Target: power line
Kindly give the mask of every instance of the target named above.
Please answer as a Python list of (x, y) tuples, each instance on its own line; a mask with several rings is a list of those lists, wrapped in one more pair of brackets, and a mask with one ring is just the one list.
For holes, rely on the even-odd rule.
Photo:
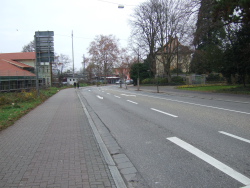
[[(73, 36), (69, 35), (65, 35), (57, 34), (54, 36), (60, 36), (67, 37), (71, 38)], [(91, 41), (92, 38), (81, 37), (77, 36), (74, 35), (74, 38), (79, 38), (86, 39), (90, 39)]]

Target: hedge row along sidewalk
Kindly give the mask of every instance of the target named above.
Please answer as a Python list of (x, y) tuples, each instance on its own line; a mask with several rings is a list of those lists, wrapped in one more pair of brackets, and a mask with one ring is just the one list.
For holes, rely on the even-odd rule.
[(38, 97), (37, 92), (36, 90), (18, 92), (10, 93), (0, 93), (0, 131), (12, 125), (17, 120), (21, 117), (26, 114), (37, 106), (42, 103), (50, 97), (57, 93), (60, 89), (53, 87), (51, 87), (46, 89), (40, 90), (39, 95)]

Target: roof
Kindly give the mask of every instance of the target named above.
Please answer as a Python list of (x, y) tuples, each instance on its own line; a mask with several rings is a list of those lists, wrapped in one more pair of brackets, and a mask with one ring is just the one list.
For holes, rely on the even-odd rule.
[(5, 60), (0, 59), (0, 76), (36, 76), (36, 75), (26, 70), (24, 70), (12, 64)]
[(33, 67), (17, 61), (24, 60), (34, 60), (35, 58), (35, 52), (21, 52), (19, 53), (0, 53), (0, 76), (36, 76), (36, 75), (29, 71), (23, 69), (31, 68), (35, 68)]
[[(30, 65), (26, 65), (26, 64), (11, 60), (12, 59), (1, 59), (1, 56), (0, 59), (1, 60), (11, 64), (21, 68), (35, 68), (31, 66)], [(1, 67), (0, 69), (1, 71)]]
[(35, 60), (35, 52), (19, 52), (17, 53), (0, 53), (0, 59), (4, 59), (3, 58), (5, 59), (18, 60)]

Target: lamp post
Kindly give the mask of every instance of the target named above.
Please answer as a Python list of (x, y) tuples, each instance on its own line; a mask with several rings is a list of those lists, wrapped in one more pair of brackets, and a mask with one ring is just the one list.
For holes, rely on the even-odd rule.
[(74, 51), (73, 38), (73, 29), (72, 31), (72, 54), (73, 68), (73, 79), (74, 77)]
[(139, 83), (140, 85), (139, 71), (139, 58), (140, 54), (139, 47), (138, 48), (138, 66), (137, 71), (138, 75), (136, 76), (138, 76), (137, 81), (137, 90), (139, 91), (140, 86)]
[(137, 80), (137, 89), (139, 92), (140, 84), (139, 86), (140, 81), (139, 76), (139, 65), (138, 63), (137, 74), (138, 74), (137, 77), (138, 75)]

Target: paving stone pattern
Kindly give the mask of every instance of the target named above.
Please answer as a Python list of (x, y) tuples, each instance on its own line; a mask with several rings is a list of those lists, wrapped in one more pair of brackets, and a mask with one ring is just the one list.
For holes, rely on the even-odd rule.
[(44, 103), (29, 113), (18, 121), (12, 126), (0, 133), (0, 187), (7, 188), (25, 187), (26, 188), (47, 188), (51, 187), (56, 188), (62, 187), (83, 188), (116, 188), (115, 184), (108, 167), (101, 153), (88, 122), (75, 91), (75, 89), (67, 89), (59, 92)]

